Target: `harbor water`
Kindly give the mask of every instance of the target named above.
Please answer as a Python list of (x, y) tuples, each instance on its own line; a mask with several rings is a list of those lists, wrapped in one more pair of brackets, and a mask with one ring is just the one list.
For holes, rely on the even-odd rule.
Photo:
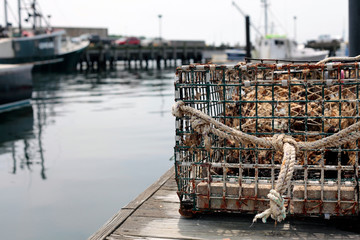
[(171, 107), (174, 101), (173, 81), (174, 77), (174, 70), (127, 71), (120, 66), (117, 70), (100, 73), (52, 74), (33, 74), (34, 89), (31, 105), (18, 110), (0, 114), (0, 234), (0, 239), (24, 240), (59, 239), (86, 239), (96, 231), (110, 218), (124, 206), (148, 187), (173, 165), (171, 158), (173, 154), (174, 138), (174, 119), (171, 114)]

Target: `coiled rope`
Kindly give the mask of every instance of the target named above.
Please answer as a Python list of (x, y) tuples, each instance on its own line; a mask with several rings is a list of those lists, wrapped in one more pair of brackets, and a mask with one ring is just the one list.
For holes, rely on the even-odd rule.
[(275, 189), (271, 189), (267, 196), (270, 200), (270, 207), (263, 212), (256, 215), (253, 220), (255, 223), (260, 217), (264, 224), (269, 216), (276, 221), (280, 222), (286, 218), (286, 211), (282, 195), (289, 186), (293, 173), (296, 160), (296, 155), (299, 150), (306, 150), (323, 148), (339, 146), (356, 140), (360, 138), (360, 132), (356, 131), (360, 128), (360, 121), (330, 136), (311, 142), (298, 142), (293, 138), (284, 134), (276, 134), (271, 137), (256, 137), (230, 127), (216, 120), (210, 116), (196, 109), (185, 105), (184, 101), (177, 101), (172, 108), (172, 114), (176, 117), (180, 118), (186, 115), (190, 116), (190, 122), (194, 130), (198, 132), (204, 136), (205, 148), (208, 149), (211, 147), (209, 133), (214, 134), (224, 139), (233, 140), (243, 143), (249, 143), (256, 144), (283, 152), (283, 157), (280, 172), (276, 182)]

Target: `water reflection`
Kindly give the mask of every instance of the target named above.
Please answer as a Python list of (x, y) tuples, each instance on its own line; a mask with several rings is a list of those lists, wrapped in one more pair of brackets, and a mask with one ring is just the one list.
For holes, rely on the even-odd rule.
[[(170, 112), (173, 101), (173, 71), (131, 72), (118, 70), (110, 72), (63, 75), (59, 74), (34, 74), (33, 79), (33, 93), (31, 106), (0, 115), (0, 188), (2, 196), (0, 200), (0, 211), (3, 215), (0, 221), (3, 230), (2, 234), (4, 239), (86, 239), (114, 214), (148, 187), (151, 183), (159, 178), (172, 164), (168, 160), (173, 153), (173, 144), (174, 122)], [(13, 228), (20, 225), (24, 229), (20, 232)], [(58, 233), (54, 238), (54, 232)]]
[(71, 75), (48, 74), (46, 75), (35, 75), (33, 99), (36, 100), (45, 100), (49, 103), (55, 104), (75, 100), (80, 103), (84, 98), (89, 97), (104, 96), (102, 95), (110, 96), (129, 95), (134, 97), (158, 94), (162, 94), (165, 86), (169, 86), (169, 83), (165, 83), (163, 79), (168, 79), (170, 73), (165, 73), (161, 71), (145, 72), (133, 71), (111, 71), (113, 72), (90, 73)]
[(64, 105), (83, 104), (94, 106), (93, 111), (104, 112), (118, 109), (133, 108), (136, 100), (126, 100), (120, 103), (105, 106), (101, 104), (99, 108), (95, 106), (115, 98), (124, 97), (127, 99), (154, 97), (160, 99), (159, 110), (149, 110), (149, 113), (163, 116), (170, 111), (165, 106), (165, 98), (173, 95), (169, 89), (172, 84), (168, 77), (172, 76), (172, 72), (152, 71), (143, 72), (135, 71), (111, 71), (113, 72), (91, 73), (70, 75), (48, 74), (34, 74), (34, 85), (32, 101), (32, 105), (16, 110), (0, 114), (0, 155), (11, 154), (13, 164), (11, 172), (15, 175), (20, 170), (35, 171), (36, 166), (40, 165), (40, 175), (43, 180), (47, 179), (42, 135), (45, 128), (49, 125), (56, 124), (57, 117), (65, 116), (72, 113), (70, 109), (64, 110)]
[(0, 113), (0, 156), (3, 155), (11, 154), (12, 162), (13, 164), (11, 174), (17, 174), (19, 170), (26, 170), (30, 172), (34, 172), (35, 165), (40, 165), (40, 175), (43, 180), (46, 180), (45, 165), (45, 161), (43, 156), (43, 152), (41, 138), (41, 125), (40, 121), (37, 127), (34, 124), (34, 115), (33, 106), (30, 105), (22, 108), (7, 112)]
[(36, 123), (37, 129), (37, 134), (38, 150), (40, 159), (41, 171), (41, 178), (44, 180), (48, 179), (47, 178), (45, 172), (45, 163), (43, 147), (42, 138), (42, 133), (43, 123), (46, 122), (46, 118), (43, 117), (47, 115), (46, 114), (42, 114), (42, 110), (43, 112), (47, 112), (43, 109), (42, 109), (40, 103), (39, 105), (37, 100), (34, 105), (35, 105), (37, 109), (37, 125)]
[[(32, 133), (33, 124), (34, 120), (33, 115), (33, 110), (31, 105), (26, 107), (12, 111), (0, 113), (0, 132), (3, 134), (0, 134), (0, 146), (5, 144), (5, 143), (21, 139), (31, 138), (32, 136), (31, 131)], [(7, 150), (7, 148), (4, 149)]]

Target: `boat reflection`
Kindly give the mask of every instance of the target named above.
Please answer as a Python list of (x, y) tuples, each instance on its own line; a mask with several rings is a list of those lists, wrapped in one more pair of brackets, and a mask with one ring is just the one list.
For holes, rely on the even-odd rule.
[(46, 180), (45, 167), (45, 161), (43, 155), (41, 139), (41, 126), (36, 128), (34, 127), (34, 114), (33, 107), (30, 105), (16, 110), (0, 113), (0, 155), (4, 155), (8, 154), (12, 159), (13, 164), (11, 172), (12, 174), (16, 174), (22, 170), (33, 172), (38, 163), (40, 166), (40, 175), (42, 179)]
[[(47, 149), (45, 154), (45, 146), (49, 145), (46, 139), (54, 144), (59, 144), (59, 150), (62, 146), (57, 139), (47, 134), (49, 129), (62, 129), (57, 123), (81, 111), (90, 115), (94, 112), (103, 115), (107, 115), (115, 118), (120, 111), (126, 112), (136, 108), (150, 114), (148, 120), (162, 118), (169, 114), (169, 109), (165, 106), (167, 97), (173, 96), (171, 79), (173, 72), (153, 71), (142, 72), (138, 71), (113, 71), (113, 72), (74, 74), (42, 74), (34, 73), (33, 78), (33, 89), (31, 105), (16, 110), (0, 113), (0, 159), (12, 159), (12, 168), (8, 171), (14, 174), (22, 174), (21, 171), (27, 171), (31, 173), (40, 173), (41, 179), (46, 180), (48, 176), (46, 170), (50, 168), (51, 163), (46, 163), (46, 156), (54, 156), (53, 150)], [(99, 126), (98, 122), (87, 119), (82, 127), (89, 129), (88, 134), (92, 137), (91, 129), (95, 126)], [(151, 107), (144, 107), (137, 103), (146, 98), (147, 103), (152, 102)], [(68, 135), (63, 135), (64, 138), (71, 139)], [(74, 126), (68, 125), (67, 131)], [(77, 146), (71, 150), (77, 152)], [(70, 151), (68, 147), (62, 153)], [(126, 123), (126, 119), (122, 119), (122, 123)], [(78, 131), (78, 127), (73, 130)]]

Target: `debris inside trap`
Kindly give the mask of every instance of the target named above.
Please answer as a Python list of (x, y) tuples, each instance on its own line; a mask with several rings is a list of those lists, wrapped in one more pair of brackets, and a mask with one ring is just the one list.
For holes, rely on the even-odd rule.
[[(319, 133), (332, 134), (353, 124), (355, 121), (353, 117), (356, 115), (356, 95), (354, 90), (355, 86), (347, 86), (342, 88), (341, 93), (343, 99), (346, 97), (347, 101), (339, 104), (339, 90), (340, 86), (332, 86), (324, 89), (320, 86), (309, 86), (307, 87), (295, 85), (290, 87), (290, 95), (288, 87), (282, 87), (278, 86), (272, 87), (250, 87), (242, 90), (241, 97), (239, 87), (234, 91), (230, 98), (228, 98), (224, 113), (219, 114), (221, 122), (235, 129), (248, 133), (260, 133), (256, 136), (266, 136), (266, 133), (276, 134), (290, 132), (297, 135), (292, 136), (298, 141), (314, 141), (323, 138)], [(245, 145), (243, 151), (238, 150), (240, 143), (226, 140), (220, 141), (213, 136), (212, 142), (216, 142), (211, 151), (211, 155), (216, 155), (218, 159), (226, 159), (228, 163), (238, 162), (241, 151), (243, 161), (251, 163), (256, 161), (260, 164), (269, 164), (272, 160), (276, 163), (280, 163), (282, 156), (267, 150), (250, 150), (257, 148), (251, 144)], [(318, 151), (308, 152), (300, 152), (298, 158), (298, 164), (319, 164), (322, 157), (324, 157), (324, 165), (337, 165), (339, 155), (335, 148), (334, 151), (330, 150), (326, 150), (324, 154)], [(196, 132), (192, 132), (183, 137), (183, 141), (184, 145), (190, 147), (190, 151), (201, 151), (195, 147), (200, 145), (204, 137)], [(342, 151), (340, 155), (340, 161), (342, 165), (354, 165), (356, 161), (356, 154), (353, 152), (346, 152)], [(356, 142), (341, 146), (342, 149), (356, 149)], [(228, 147), (227, 151), (217, 149), (220, 147)], [(221, 87), (217, 91), (222, 92)]]

